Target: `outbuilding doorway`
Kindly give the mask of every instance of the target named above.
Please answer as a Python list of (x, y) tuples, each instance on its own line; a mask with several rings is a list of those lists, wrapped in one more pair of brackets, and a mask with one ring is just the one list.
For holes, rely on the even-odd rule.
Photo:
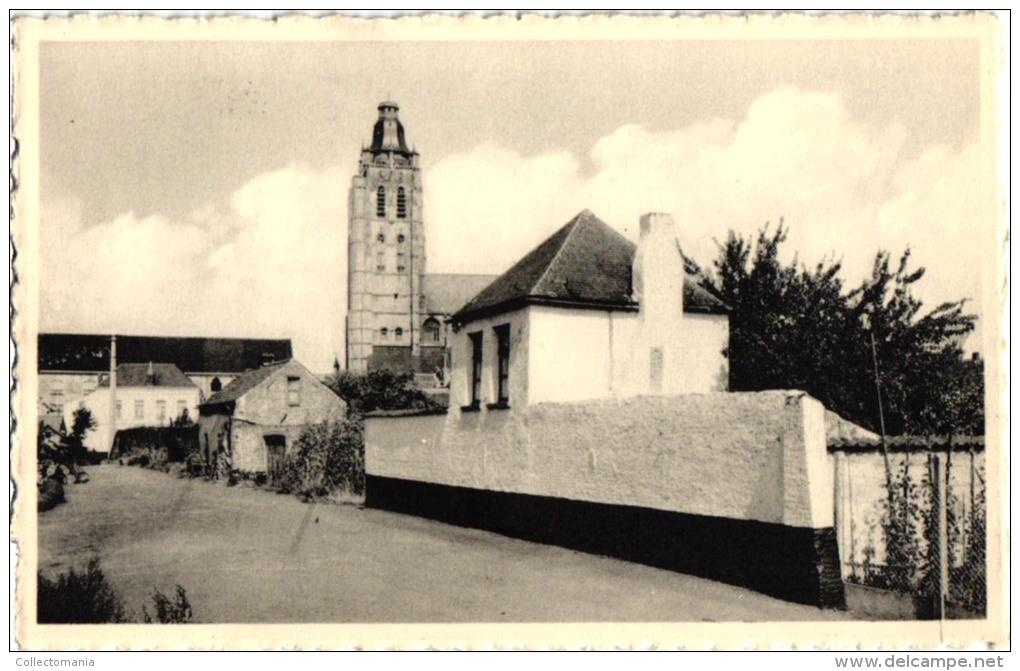
[(263, 437), (267, 452), (267, 474), (270, 480), (276, 480), (282, 471), (286, 454), (286, 436), (277, 434), (270, 434)]

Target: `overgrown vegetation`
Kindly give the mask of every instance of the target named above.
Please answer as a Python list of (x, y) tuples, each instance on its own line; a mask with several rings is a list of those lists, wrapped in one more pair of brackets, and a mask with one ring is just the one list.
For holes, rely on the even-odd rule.
[(190, 623), (192, 616), (192, 608), (184, 588), (178, 584), (175, 588), (175, 593), (172, 599), (164, 594), (159, 590), (154, 588), (151, 598), (153, 602), (155, 620), (146, 607), (143, 605), (143, 619), (145, 623), (178, 624)]
[(441, 407), (426, 394), (414, 386), (414, 377), (409, 373), (395, 373), (388, 369), (370, 371), (364, 375), (343, 371), (338, 371), (326, 381), (327, 386), (347, 402), (350, 410), (355, 413), (362, 414), (376, 410), (435, 409)]
[(926, 271), (912, 267), (909, 249), (895, 263), (886, 251), (877, 252), (870, 277), (848, 290), (840, 278), (842, 262), (826, 258), (809, 269), (795, 259), (787, 265), (778, 258), (788, 230), (781, 223), (774, 232), (764, 227), (753, 241), (730, 232), (713, 265), (713, 272), (703, 272), (688, 259), (689, 270), (700, 273), (702, 286), (731, 306), (729, 347), (730, 389), (736, 391), (792, 388), (805, 390), (841, 416), (876, 431), (880, 428), (871, 345), (872, 334), (879, 366), (887, 433), (894, 434), (984, 433), (983, 382), (979, 364), (963, 360), (962, 339), (975, 328), (975, 316), (964, 312), (965, 300), (946, 302), (926, 311), (912, 291)]
[(53, 580), (47, 579), (42, 573), (38, 573), (37, 610), (37, 619), (40, 624), (79, 623), (117, 623), (126, 621), (122, 601), (109, 584), (99, 564), (98, 558), (92, 558), (83, 572), (72, 569)]
[(336, 421), (329, 421), (310, 425), (304, 430), (287, 456), (282, 469), (274, 484), (278, 490), (312, 498), (328, 497), (344, 493), (359, 496), (363, 495), (365, 483), (363, 426), (360, 418), (354, 417)]
[[(39, 572), (37, 576), (37, 621), (41, 624), (86, 624), (121, 623), (129, 621), (122, 600), (109, 583), (102, 569), (98, 558), (92, 557), (83, 571), (78, 571), (73, 568), (51, 580)], [(142, 604), (142, 622), (185, 623), (192, 621), (193, 611), (185, 590), (182, 586), (176, 584), (174, 597), (170, 598), (154, 588), (151, 595), (155, 619), (150, 614), (146, 605)]]
[[(930, 597), (936, 595), (939, 576), (938, 510), (935, 499), (935, 484), (928, 464), (913, 464), (905, 454), (900, 463), (892, 469), (892, 495), (883, 500), (876, 519), (872, 522), (869, 542), (863, 550), (864, 560), (860, 569), (853, 572), (851, 580), (860, 584), (922, 596)], [(949, 593), (946, 601), (983, 615), (986, 602), (986, 551), (984, 487), (975, 484), (973, 498), (969, 500), (967, 517), (960, 517), (961, 495), (951, 487), (947, 487), (946, 496), (947, 545), (949, 572)], [(977, 477), (983, 482), (982, 470), (975, 470)]]
[(69, 432), (65, 430), (62, 422), (60, 428), (55, 428), (40, 420), (38, 427), (37, 442), (37, 504), (40, 511), (49, 510), (65, 501), (64, 485), (70, 481), (78, 484), (88, 482), (88, 474), (81, 466), (99, 463), (104, 456), (86, 448), (84, 442), (86, 435), (95, 428), (96, 422), (88, 408), (81, 406), (73, 414), (72, 428)]

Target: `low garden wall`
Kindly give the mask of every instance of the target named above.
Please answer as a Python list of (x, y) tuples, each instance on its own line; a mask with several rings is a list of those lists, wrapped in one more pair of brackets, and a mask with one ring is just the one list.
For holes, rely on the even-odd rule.
[(841, 605), (843, 597), (833, 523), (833, 474), (826, 448), (824, 408), (802, 392), (723, 393), (542, 404), (519, 409), (431, 416), (367, 417), (365, 427), (367, 505), (403, 512), (729, 581), (793, 600), (829, 606)]

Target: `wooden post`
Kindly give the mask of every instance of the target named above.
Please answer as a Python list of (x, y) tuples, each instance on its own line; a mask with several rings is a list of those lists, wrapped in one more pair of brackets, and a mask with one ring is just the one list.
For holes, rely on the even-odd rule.
[(948, 536), (947, 513), (946, 473), (942, 454), (936, 452), (931, 455), (933, 462), (933, 485), (935, 489), (934, 505), (936, 506), (937, 523), (938, 563), (938, 580), (936, 586), (936, 615), (939, 620), (947, 619), (945, 608), (949, 584), (948, 577)]

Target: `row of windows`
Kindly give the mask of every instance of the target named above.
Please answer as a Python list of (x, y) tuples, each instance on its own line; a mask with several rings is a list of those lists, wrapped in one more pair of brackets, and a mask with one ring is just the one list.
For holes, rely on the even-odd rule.
[[(496, 380), (497, 384), (496, 407), (507, 407), (509, 403), (509, 384), (510, 340), (510, 328), (508, 324), (496, 326), (493, 330), (497, 341), (497, 361)], [(469, 333), (472, 349), (472, 363), (470, 373), (470, 402), (469, 409), (479, 409), (482, 399), (483, 342), (485, 334), (481, 331)]]
[[(157, 419), (161, 423), (167, 419), (167, 403), (164, 399), (155, 401)], [(145, 400), (135, 400), (133, 404), (133, 418), (137, 420), (142, 420), (145, 416)], [(176, 400), (176, 417), (180, 417), (187, 408), (187, 404), (186, 400)], [(121, 419), (123, 415), (122, 403), (120, 399), (116, 403), (116, 415), (117, 419)]]
[[(407, 207), (407, 198), (405, 189), (402, 186), (397, 188), (397, 218), (403, 219), (407, 217), (408, 208)], [(376, 213), (377, 217), (386, 218), (386, 190), (384, 186), (380, 185), (377, 189), (376, 198)]]
[[(377, 241), (383, 244), (386, 240), (386, 236), (381, 231), (377, 236)], [(402, 233), (397, 235), (397, 240), (399, 244), (405, 242), (405, 237)]]
[[(65, 389), (65, 381), (61, 379), (55, 379), (50, 382), (49, 391), (51, 396), (59, 398), (63, 396)], [(95, 391), (97, 387), (97, 381), (91, 377), (82, 382), (81, 393), (87, 395)]]
[[(439, 321), (431, 317), (423, 323), (422, 332), (422, 340), (425, 342), (440, 343), (441, 329)], [(387, 327), (381, 327), (379, 330), (380, 339), (384, 340), (388, 339), (391, 329)], [(403, 336), (405, 330), (401, 327), (397, 327), (392, 330), (395, 340), (400, 340)]]

